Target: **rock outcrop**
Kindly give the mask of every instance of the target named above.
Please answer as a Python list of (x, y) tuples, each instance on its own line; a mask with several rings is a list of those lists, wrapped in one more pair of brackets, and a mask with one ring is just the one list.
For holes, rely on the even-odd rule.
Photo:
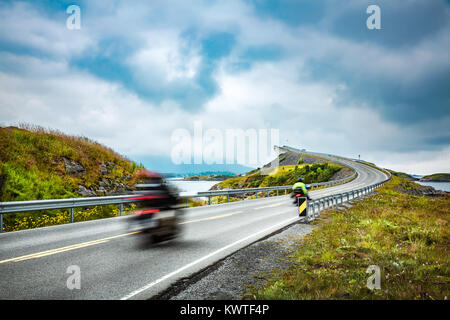
[(66, 173), (70, 175), (81, 175), (85, 174), (85, 170), (83, 166), (79, 163), (71, 160), (65, 157), (63, 157), (65, 169)]
[[(125, 183), (131, 179), (131, 174), (126, 174), (116, 180), (107, 176), (112, 173), (115, 168), (114, 162), (110, 161), (108, 162), (103, 162), (99, 165), (100, 177), (97, 183), (87, 186), (80, 184), (78, 186), (78, 192), (80, 196), (84, 197), (107, 196), (125, 194), (131, 192), (131, 187)], [(86, 169), (79, 163), (65, 157), (63, 159), (66, 173), (73, 176), (82, 177), (87, 173)]]

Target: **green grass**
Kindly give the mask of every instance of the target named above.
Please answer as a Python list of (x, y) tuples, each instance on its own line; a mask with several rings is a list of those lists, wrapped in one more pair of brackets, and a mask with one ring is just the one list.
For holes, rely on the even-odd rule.
[[(315, 223), (317, 227), (313, 232), (297, 240), (290, 258), (291, 266), (287, 271), (279, 272), (262, 286), (249, 288), (247, 295), (254, 296), (258, 299), (428, 299), (444, 299), (449, 297), (450, 289), (449, 251), (450, 247), (448, 222), (450, 217), (450, 197), (428, 198), (409, 195), (399, 191), (413, 183), (394, 176), (391, 181), (377, 191), (376, 195), (356, 203), (352, 208), (341, 211), (325, 211)], [(365, 272), (370, 265), (378, 265), (381, 269), (381, 289), (371, 291), (366, 285), (369, 275)]]

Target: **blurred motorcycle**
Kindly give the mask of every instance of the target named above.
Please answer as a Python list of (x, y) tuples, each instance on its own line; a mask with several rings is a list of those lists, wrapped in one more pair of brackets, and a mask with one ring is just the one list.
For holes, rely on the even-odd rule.
[(181, 211), (178, 199), (178, 193), (166, 184), (160, 174), (146, 170), (139, 173), (144, 183), (136, 184), (133, 196), (129, 199), (136, 203), (136, 210), (134, 211), (129, 222), (129, 229), (132, 231), (137, 231), (144, 236), (145, 242), (154, 243), (174, 239), (181, 235), (181, 228), (180, 221)]

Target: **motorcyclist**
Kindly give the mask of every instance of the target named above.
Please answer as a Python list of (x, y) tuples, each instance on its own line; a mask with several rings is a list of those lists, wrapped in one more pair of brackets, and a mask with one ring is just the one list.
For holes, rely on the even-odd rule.
[[(176, 210), (178, 203), (178, 197), (175, 191), (170, 188), (164, 181), (163, 177), (159, 173), (146, 170), (141, 170), (135, 173), (135, 177), (141, 182), (135, 185), (135, 190), (133, 193), (133, 197), (129, 198), (136, 204), (136, 210), (131, 221), (133, 224), (133, 221), (141, 224), (145, 230), (151, 230), (155, 231), (156, 226), (154, 217), (160, 212), (168, 210)], [(176, 221), (176, 217), (164, 220), (170, 224), (165, 223), (164, 227), (176, 228), (176, 225), (172, 226)]]
[[(298, 178), (296, 183), (292, 186), (293, 193), (292, 197), (296, 197), (296, 195), (302, 196), (306, 197), (308, 200), (312, 200), (311, 199), (309, 196), (306, 185), (304, 183), (304, 179), (302, 178)], [(295, 199), (294, 204), (297, 204), (297, 200), (296, 201)]]
[(159, 173), (147, 170), (142, 170), (136, 173), (136, 177), (144, 183), (137, 184), (135, 185), (136, 191), (135, 189), (136, 200), (139, 200), (139, 207), (149, 207), (162, 209), (166, 209), (171, 207), (177, 204), (177, 197), (175, 193), (165, 184), (163, 178)]

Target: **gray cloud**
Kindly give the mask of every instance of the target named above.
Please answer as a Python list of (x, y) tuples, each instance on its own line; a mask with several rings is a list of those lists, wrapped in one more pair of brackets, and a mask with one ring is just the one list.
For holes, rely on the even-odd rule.
[[(362, 153), (377, 163), (377, 157), (390, 166), (389, 155), (411, 168), (410, 158), (420, 152), (421, 170), (434, 164), (443, 172), (443, 159), (448, 159), (449, 124), (450, 32), (447, 6), (443, 1), (427, 2), (409, 1), (401, 2), (381, 1), (383, 28), (380, 32), (365, 29), (365, 1), (334, 2), (325, 0), (321, 6), (310, 5), (314, 18), (297, 23), (294, 13), (263, 11), (254, 8), (258, 1), (235, 1), (220, 2), (199, 1), (193, 3), (157, 1), (129, 5), (124, 2), (87, 2), (81, 4), (85, 13), (82, 31), (75, 36), (59, 26), (60, 21), (28, 4), (0, 7), (1, 24), (0, 39), (0, 117), (5, 124), (25, 121), (91, 137), (129, 155), (169, 155), (171, 146), (170, 135), (177, 128), (191, 129), (194, 121), (201, 121), (205, 126), (222, 130), (229, 128), (280, 128), (281, 142), (314, 150), (352, 156)], [(231, 43), (220, 52), (208, 52), (208, 41), (214, 42), (214, 36), (228, 34)], [(295, 10), (305, 9), (300, 4)]]

